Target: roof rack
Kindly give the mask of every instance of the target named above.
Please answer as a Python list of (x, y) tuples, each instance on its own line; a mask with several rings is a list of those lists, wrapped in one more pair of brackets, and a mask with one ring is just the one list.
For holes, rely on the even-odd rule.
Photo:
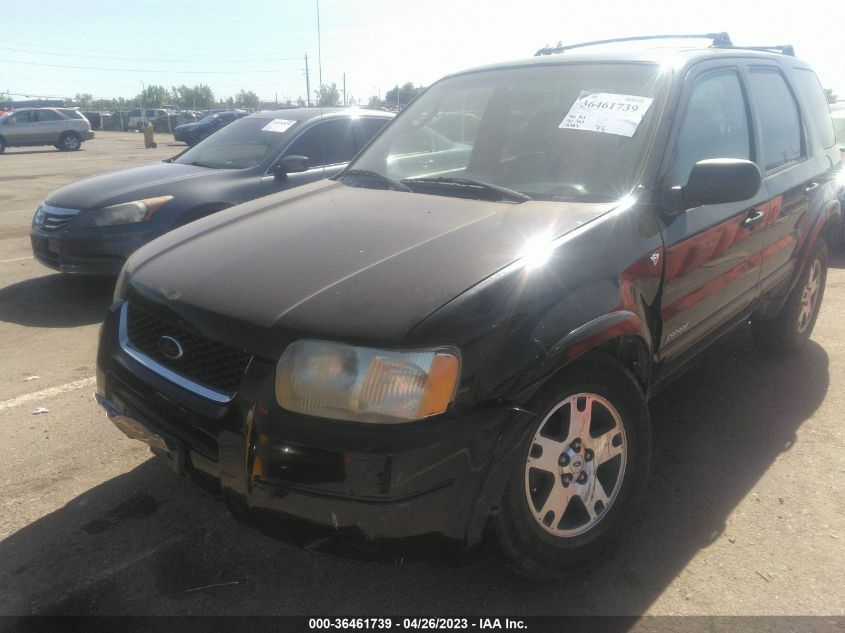
[(660, 39), (708, 39), (712, 41), (712, 46), (717, 47), (733, 47), (729, 34), (725, 32), (718, 33), (698, 34), (679, 34), (636, 36), (593, 41), (569, 45), (565, 46), (559, 45), (555, 47), (546, 47), (539, 50), (535, 53), (535, 56), (548, 55), (561, 53), (567, 50), (612, 43)]
[(777, 52), (789, 56), (795, 56), (794, 45), (775, 45), (773, 46), (751, 46), (735, 47), (738, 48), (769, 52)]

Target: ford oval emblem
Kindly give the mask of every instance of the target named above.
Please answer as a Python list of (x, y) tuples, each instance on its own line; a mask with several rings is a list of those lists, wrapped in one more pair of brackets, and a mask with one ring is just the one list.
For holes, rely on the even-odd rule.
[(183, 349), (181, 344), (175, 339), (169, 336), (161, 336), (158, 340), (158, 348), (165, 357), (172, 360), (179, 360), (183, 355)]

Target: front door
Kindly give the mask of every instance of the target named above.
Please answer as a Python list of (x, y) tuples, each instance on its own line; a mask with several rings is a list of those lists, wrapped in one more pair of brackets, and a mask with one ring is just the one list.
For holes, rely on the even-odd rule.
[(262, 183), (263, 195), (294, 187), (337, 175), (355, 155), (358, 148), (351, 117), (342, 117), (318, 122), (305, 130), (288, 146), (280, 157), (291, 156), (304, 156), (308, 158), (309, 168), (304, 172), (288, 174), (286, 178), (280, 179), (273, 176), (263, 176)]
[[(661, 303), (662, 331), (659, 343), (659, 359), (668, 363), (682, 358), (682, 354), (730, 319), (736, 317), (754, 301), (759, 289), (765, 214), (758, 208), (766, 202), (766, 190), (762, 189), (753, 199), (737, 203), (701, 206), (669, 218), (664, 232), (665, 252), (665, 280)], [(742, 75), (739, 66), (707, 64), (691, 72), (682, 95), (682, 116), (674, 137), (674, 148), (667, 165), (663, 188), (686, 184), (693, 165), (700, 160), (715, 158), (735, 158), (756, 160), (752, 129)]]

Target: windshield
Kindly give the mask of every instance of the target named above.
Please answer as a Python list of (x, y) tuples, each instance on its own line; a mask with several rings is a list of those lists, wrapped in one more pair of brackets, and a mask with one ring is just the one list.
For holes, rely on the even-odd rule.
[(205, 117), (196, 122), (201, 124), (208, 123), (212, 122), (214, 119), (218, 117), (218, 115), (217, 114), (213, 114)]
[[(449, 78), (437, 83), (404, 110), (398, 118), (349, 168), (349, 176), (340, 176), (344, 184), (385, 189), (389, 182), (400, 182), (414, 192), (467, 196), (469, 181), (483, 185), (489, 193), (491, 186), (540, 200), (613, 201), (631, 192), (643, 161), (666, 83), (656, 64), (578, 64), (574, 63), (484, 71)], [(365, 177), (368, 172), (382, 177)]]
[(283, 125), (274, 128), (283, 131), (275, 131), (271, 124), (277, 120), (264, 118), (241, 118), (221, 129), (174, 159), (174, 163), (226, 169), (241, 169), (257, 166), (280, 151), (284, 143), (290, 139), (289, 129), (296, 130), (296, 126), (287, 127)]

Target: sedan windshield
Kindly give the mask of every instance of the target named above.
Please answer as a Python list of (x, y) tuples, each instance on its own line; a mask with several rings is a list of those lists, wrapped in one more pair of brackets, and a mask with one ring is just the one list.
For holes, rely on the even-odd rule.
[(482, 197), (517, 202), (529, 199), (579, 201), (613, 201), (631, 192), (642, 165), (666, 83), (658, 65), (641, 63), (584, 64), (570, 63), (475, 72), (448, 78), (437, 83), (404, 110), (397, 120), (360, 155), (340, 179), (353, 186), (386, 188), (392, 180), (415, 192), (466, 197)]
[[(280, 151), (283, 145), (290, 137), (285, 126), (273, 128), (270, 124), (275, 120), (266, 118), (242, 118), (221, 129), (174, 159), (174, 163), (224, 169), (243, 169), (260, 165)], [(294, 131), (296, 126), (290, 126)], [(285, 131), (275, 131), (281, 128)]]

